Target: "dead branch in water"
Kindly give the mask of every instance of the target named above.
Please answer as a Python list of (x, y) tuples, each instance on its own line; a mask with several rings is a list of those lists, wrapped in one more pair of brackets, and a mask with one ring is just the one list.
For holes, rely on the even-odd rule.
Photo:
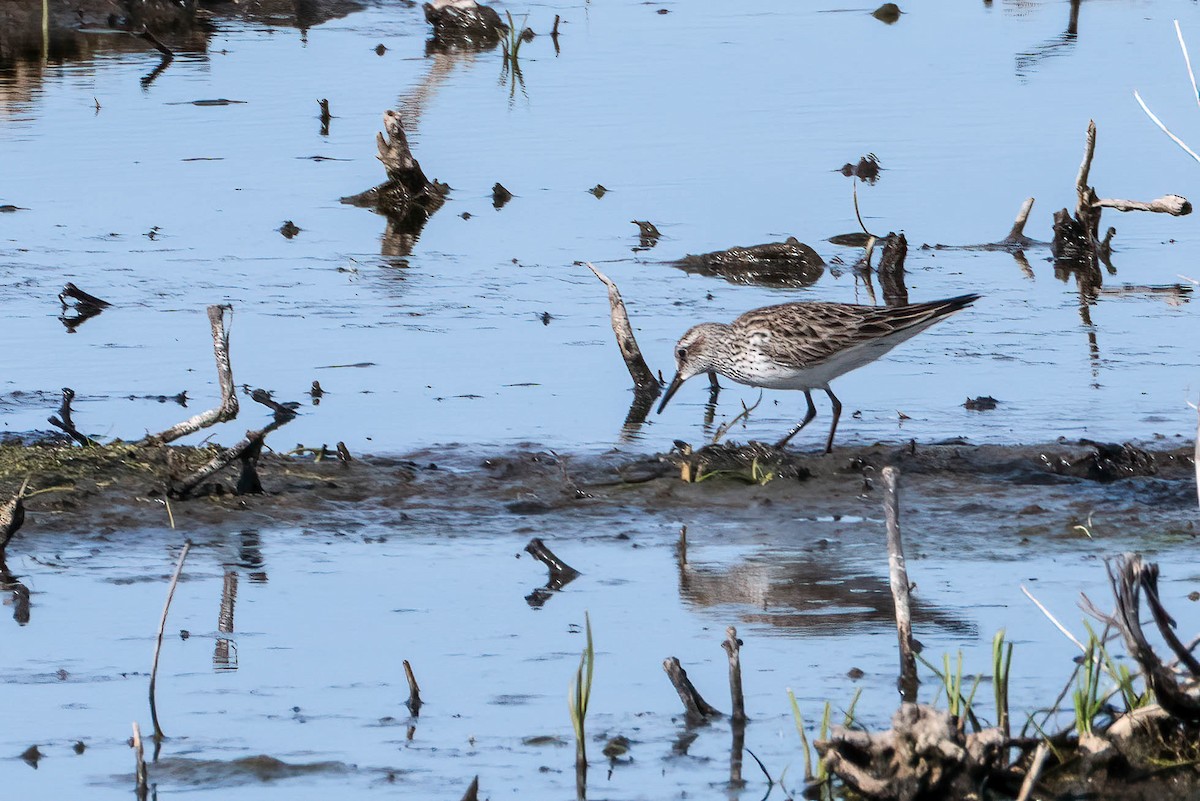
[(729, 660), (729, 676), (732, 708), (731, 719), (736, 723), (743, 723), (748, 720), (745, 711), (740, 662), (740, 648), (743, 643), (737, 636), (736, 627), (730, 626), (726, 630), (726, 639), (722, 642), (722, 646), (727, 653)]
[(688, 678), (686, 670), (682, 666), (678, 658), (672, 656), (664, 660), (663, 666), (665, 671), (684, 705), (688, 720), (693, 723), (701, 723), (720, 716), (720, 712), (705, 701)]
[(149, 702), (155, 740), (160, 741), (165, 737), (158, 720), (155, 694), (157, 673), (169, 608), (183, 568), (184, 562), (192, 544), (190, 540), (186, 540), (180, 554), (175, 571), (172, 577), (160, 621), (157, 637), (149, 685)]
[(410, 692), (406, 705), (413, 717), (418, 717), (422, 703), (420, 695), (420, 689), (409, 661), (403, 659), (403, 666)]
[(607, 288), (610, 302), (612, 326), (622, 355), (635, 386), (635, 391), (644, 394), (651, 394), (655, 398), (661, 391), (661, 387), (653, 373), (645, 362), (632, 329), (627, 312), (619, 291), (614, 282), (590, 263), (584, 263)]
[(144, 445), (165, 444), (220, 422), (224, 422), (234, 419), (238, 412), (238, 402), (232, 374), (229, 350), (229, 336), (225, 326), (224, 314), (227, 310), (232, 316), (232, 305), (210, 305), (207, 310), (213, 337), (214, 353), (221, 392), (221, 400), (220, 405), (186, 420), (159, 434), (147, 436), (137, 444)]
[(144, 755), (144, 747), (138, 722), (132, 722), (132, 745), (135, 755), (135, 791), (139, 801), (144, 801), (148, 796), (149, 789), (148, 782), (148, 775)]
[(912, 638), (910, 602), (910, 586), (907, 574), (899, 524), (898, 469), (889, 465), (882, 470), (884, 489), (884, 506), (886, 521), (889, 568), (889, 581), (894, 602), (901, 663), (899, 685), (903, 700), (907, 703), (915, 703), (918, 684)]
[(1192, 207), (1186, 198), (1172, 194), (1147, 202), (1119, 199), (1101, 199), (1094, 187), (1089, 184), (1090, 171), (1095, 154), (1097, 131), (1094, 121), (1089, 121), (1085, 139), (1085, 149), (1076, 180), (1077, 204), (1073, 218), (1064, 209), (1054, 214), (1054, 237), (1052, 251), (1057, 261), (1073, 264), (1088, 270), (1093, 270), (1101, 259), (1102, 252), (1112, 249), (1108, 240), (1102, 244), (1099, 234), (1102, 208), (1111, 208), (1121, 211), (1143, 211), (1181, 216), (1190, 214)]
[(467, 790), (461, 800), (462, 801), (478, 801), (478, 793), (479, 779), (477, 774), (473, 779)]
[(203, 466), (185, 478), (177, 480), (171, 479), (168, 485), (168, 495), (179, 498), (186, 498), (205, 480), (236, 461), (241, 461), (241, 472), (235, 488), (236, 494), (261, 494), (263, 489), (256, 470), (266, 436), (294, 419), (296, 415), (293, 404), (285, 405), (274, 402), (265, 391), (258, 389), (250, 394), (253, 399), (273, 409), (275, 416), (271, 423), (259, 430), (248, 431), (243, 439), (232, 447), (224, 449)]

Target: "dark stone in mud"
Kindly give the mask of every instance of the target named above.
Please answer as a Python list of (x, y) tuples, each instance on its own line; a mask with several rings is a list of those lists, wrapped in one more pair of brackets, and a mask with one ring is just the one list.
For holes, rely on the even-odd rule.
[(812, 285), (822, 276), (826, 264), (815, 250), (791, 236), (785, 242), (731, 248), (727, 250), (698, 255), (689, 255), (671, 264), (690, 273), (720, 277), (732, 283), (773, 287), (800, 287)]
[(493, 8), (468, 0), (435, 0), (431, 3), (425, 3), (423, 8), (426, 19), (433, 27), (433, 42), (441, 48), (487, 49), (495, 46), (508, 28)]

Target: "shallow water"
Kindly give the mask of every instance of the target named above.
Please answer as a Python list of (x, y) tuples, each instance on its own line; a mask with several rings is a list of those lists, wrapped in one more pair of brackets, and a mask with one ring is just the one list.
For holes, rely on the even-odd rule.
[[(921, 243), (971, 244), (1000, 238), (1026, 195), (1038, 198), (1028, 234), (1046, 239), (1052, 209), (1074, 203), (1073, 183), (1089, 116), (1100, 128), (1093, 180), (1103, 194), (1141, 198), (1189, 191), (1196, 167), (1146, 120), (1130, 96), (1134, 87), (1185, 137), (1198, 126), (1165, 3), (1106, 3), (1083, 9), (1079, 39), (1060, 44), (1069, 9), (1058, 3), (916, 9), (889, 27), (860, 11), (766, 3), (750, 15), (734, 5), (702, 2), (659, 15), (642, 3), (531, 9), (530, 25), (545, 32), (556, 10), (566, 18), (559, 56), (543, 36), (521, 50), (524, 89), (503, 82), (500, 54), (425, 59), (419, 9), (377, 7), (306, 31), (222, 22), (206, 53), (179, 58), (145, 90), (140, 84), (157, 55), (124, 52), (47, 67), (3, 106), (0, 147), (6, 166), (2, 201), (30, 209), (0, 217), (0, 280), (8, 289), (2, 393), (76, 389), (79, 424), (98, 435), (130, 437), (174, 421), (180, 410), (127, 397), (187, 392), (202, 407), (216, 395), (204, 305), (234, 303), (233, 349), (236, 380), (298, 399), (316, 378), (331, 394), (286, 434), (309, 444), (344, 440), (354, 451), (394, 452), (435, 443), (539, 443), (561, 449), (603, 450), (619, 438), (630, 385), (611, 338), (603, 289), (575, 260), (595, 261), (620, 284), (651, 366), (670, 374), (672, 343), (691, 324), (794, 298), (870, 301), (845, 265), (805, 290), (768, 290), (687, 275), (660, 262), (729, 246), (796, 237), (850, 263), (858, 252), (822, 241), (856, 229), (850, 182), (835, 169), (872, 151), (886, 168), (876, 186), (860, 186), (861, 211), (873, 231), (905, 230), (911, 244), (908, 284), (913, 301), (978, 290), (984, 301), (835, 385), (848, 407), (863, 414), (842, 428), (847, 440), (963, 435), (978, 441), (1040, 441), (1063, 434), (1112, 438), (1188, 432), (1195, 425), (1186, 401), (1194, 386), (1194, 306), (1145, 295), (1100, 297), (1084, 325), (1074, 284), (1055, 280), (1046, 249), (1030, 249), (1031, 278), (1005, 253), (917, 250)], [(384, 108), (402, 107), (412, 142), (425, 170), (455, 188), (407, 259), (381, 257), (382, 217), (337, 201), (382, 179), (372, 143)], [(1187, 283), (1197, 236), (1191, 218), (1107, 213), (1119, 230), (1110, 285)], [(642, 433), (648, 446), (699, 438), (704, 388), (688, 386), (668, 414), (653, 417)], [(67, 279), (116, 305), (66, 336), (54, 297)], [(771, 392), (744, 435), (770, 438), (801, 415), (802, 398)], [(56, 403), (12, 404), (5, 398), (7, 430), (38, 428)], [(632, 219), (654, 220), (665, 235), (652, 250), (640, 251)], [(758, 393), (735, 385), (723, 396), (720, 413), (731, 415)], [(979, 394), (1003, 401), (993, 414), (968, 413), (960, 404)], [(517, 195), (502, 211), (492, 209), (490, 188), (498, 180)], [(325, 138), (316, 119), (318, 97), (329, 97), (335, 117)], [(304, 229), (290, 241), (275, 231), (286, 219)], [(245, 103), (201, 108), (188, 102), (213, 97)], [(599, 182), (611, 191), (599, 200), (585, 191)]]
[[(544, 35), (521, 48), (523, 86), (510, 84), (499, 53), (426, 58), (420, 9), (381, 5), (304, 31), (220, 20), (206, 52), (183, 54), (144, 88), (158, 56), (98, 39), (89, 61), (0, 64), (0, 201), (28, 209), (0, 216), (0, 285), (7, 291), (0, 357), (0, 409), (5, 432), (43, 428), (63, 385), (76, 389), (75, 421), (97, 437), (136, 437), (210, 405), (217, 394), (204, 306), (231, 301), (234, 379), (297, 400), (316, 378), (330, 393), (271, 440), (277, 445), (346, 442), (354, 453), (451, 452), (464, 459), (526, 441), (569, 453), (601, 452), (618, 443), (631, 393), (611, 335), (604, 289), (576, 260), (592, 260), (619, 283), (651, 367), (670, 373), (673, 342), (691, 324), (790, 299), (870, 301), (848, 267), (858, 253), (823, 240), (857, 228), (845, 164), (873, 151), (886, 169), (876, 186), (859, 186), (859, 204), (872, 231), (905, 230), (912, 300), (981, 291), (982, 302), (835, 385), (847, 408), (839, 438), (1037, 442), (1061, 435), (1119, 439), (1188, 434), (1194, 429), (1195, 305), (1146, 294), (1101, 295), (1082, 322), (1077, 287), (1055, 279), (1047, 248), (1028, 250), (1032, 278), (1006, 253), (919, 250), (920, 243), (974, 244), (1003, 237), (1024, 197), (1038, 198), (1027, 234), (1048, 239), (1050, 210), (1071, 204), (1087, 119), (1100, 126), (1093, 181), (1103, 194), (1140, 199), (1193, 191), (1195, 166), (1146, 120), (1130, 96), (1134, 87), (1185, 139), (1200, 141), (1200, 125), (1169, 21), (1200, 33), (1197, 9), (1159, 2), (1087, 3), (1076, 39), (1065, 37), (1065, 3), (935, 4), (886, 27), (860, 8), (694, 2), (656, 6), (632, 2), (518, 8), (539, 33), (564, 16), (560, 55)], [(571, 740), (565, 700), (589, 610), (599, 652), (589, 732), (633, 739), (632, 760), (607, 771), (593, 742), (592, 797), (653, 798), (724, 794), (729, 726), (709, 726), (680, 757), (671, 750), (684, 728), (659, 662), (676, 654), (711, 703), (726, 710), (724, 626), (739, 625), (751, 726), (746, 741), (775, 777), (797, 785), (802, 765), (784, 688), (794, 687), (811, 729), (826, 698), (845, 705), (860, 685), (859, 717), (883, 725), (894, 707), (895, 642), (890, 616), (871, 605), (886, 591), (880, 515), (875, 500), (817, 520), (799, 507), (795, 529), (759, 528), (725, 508), (690, 516), (617, 507), (596, 514), (522, 517), (436, 503), (396, 511), (337, 509), (298, 529), (271, 522), (200, 531), (145, 530), (38, 535), (35, 516), (8, 558), (33, 597), (29, 624), (2, 622), (3, 708), (20, 711), (0, 741), (0, 774), (13, 795), (123, 797), (131, 791), (130, 720), (147, 727), (146, 684), (160, 604), (183, 534), (197, 540), (168, 624), (158, 703), (169, 739), (154, 773), (160, 792), (305, 799), (343, 791), (457, 799), (477, 772), (486, 797), (564, 798), (573, 794), (572, 747), (524, 743), (545, 734)], [(1076, 593), (1106, 598), (1102, 557), (1137, 547), (1164, 563), (1164, 595), (1180, 599), (1195, 585), (1190, 542), (1160, 534), (1051, 537), (1030, 554), (1015, 523), (961, 522), (956, 499), (931, 513), (911, 541), (910, 567), (929, 615), (917, 633), (934, 659), (963, 648), (969, 671), (986, 668), (992, 632), (1005, 627), (1017, 644), (1012, 697), (1040, 704), (1067, 679), (1073, 648), (1018, 594), (1023, 581), (1077, 630)], [(382, 256), (383, 218), (337, 201), (382, 180), (373, 142), (384, 108), (400, 107), (424, 170), (455, 188), (408, 257)], [(804, 290), (770, 290), (688, 275), (664, 263), (679, 256), (794, 236), (845, 262)], [(1193, 218), (1105, 213), (1119, 231), (1110, 286), (1174, 284), (1197, 274)], [(697, 381), (642, 429), (637, 450), (701, 441), (705, 387)], [(520, 549), (538, 535), (585, 575), (536, 610), (524, 599), (546, 576)], [(776, 436), (801, 415), (799, 394), (771, 393), (735, 438)], [(55, 297), (68, 280), (115, 305), (68, 335)], [(264, 784), (242, 760), (262, 753), (294, 764), (341, 763)], [(414, 664), (427, 704), (409, 740), (402, 659)], [(238, 579), (233, 635), (217, 637), (219, 603), (230, 572)], [(653, 250), (639, 250), (633, 219), (652, 219), (664, 234)], [(758, 392), (734, 386), (722, 393), (719, 415), (733, 415)], [(682, 579), (673, 544), (680, 524), (689, 525), (691, 571)], [(979, 394), (1002, 400), (996, 412), (967, 412), (959, 404)], [(262, 419), (248, 401), (223, 443)], [(187, 389), (190, 409), (130, 396), (171, 395)], [(34, 772), (16, 756), (35, 742), (47, 756)], [(315, 100), (324, 96), (336, 117), (322, 137)], [(496, 212), (490, 186), (499, 180), (517, 196)], [(1197, 629), (1193, 606), (1177, 601), (1181, 631)], [(748, 758), (749, 796), (766, 790)], [(291, 241), (276, 232), (285, 219), (304, 229)], [(191, 106), (218, 97), (245, 104)]]

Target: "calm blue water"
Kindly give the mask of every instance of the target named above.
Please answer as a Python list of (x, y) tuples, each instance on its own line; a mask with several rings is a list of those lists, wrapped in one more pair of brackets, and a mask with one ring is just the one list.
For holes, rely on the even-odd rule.
[[(1170, 24), (1175, 14), (1200, 48), (1200, 12), (1188, 4), (1114, 1), (1084, 4), (1077, 39), (1066, 39), (1067, 3), (916, 3), (891, 27), (861, 9), (766, 0), (753, 6), (697, 0), (656, 6), (634, 2), (508, 7), (542, 33), (562, 14), (561, 54), (542, 36), (521, 48), (523, 86), (511, 84), (499, 53), (426, 58), (420, 9), (384, 4), (306, 31), (219, 20), (206, 54), (183, 55), (145, 89), (156, 54), (110, 51), (101, 36), (89, 61), (0, 67), (0, 200), (29, 210), (0, 216), (0, 422), (5, 432), (45, 428), (60, 386), (76, 389), (75, 422), (99, 438), (134, 438), (212, 404), (217, 395), (205, 305), (231, 302), (234, 379), (297, 400), (316, 378), (330, 394), (271, 439), (278, 448), (345, 441), (354, 452), (396, 453), (460, 442), (468, 454), (529, 442), (566, 452), (600, 452), (618, 443), (631, 392), (610, 331), (605, 290), (576, 260), (592, 260), (619, 283), (650, 365), (670, 375), (673, 342), (690, 325), (793, 299), (870, 301), (845, 264), (805, 290), (765, 290), (688, 275), (662, 263), (686, 254), (798, 236), (830, 260), (857, 255), (823, 240), (857, 229), (845, 163), (875, 152), (886, 170), (877, 185), (858, 187), (862, 214), (873, 231), (905, 230), (912, 300), (982, 292), (979, 304), (834, 385), (846, 406), (841, 441), (964, 436), (979, 442), (1038, 442), (1061, 435), (1119, 439), (1191, 435), (1197, 371), (1195, 304), (1143, 294), (1100, 297), (1082, 322), (1076, 286), (1056, 280), (1045, 249), (1030, 249), (1031, 277), (1006, 253), (919, 250), (920, 243), (973, 244), (1003, 237), (1024, 197), (1038, 198), (1027, 234), (1048, 239), (1051, 210), (1072, 204), (1087, 119), (1100, 126), (1092, 183), (1109, 196), (1196, 195), (1196, 166), (1145, 119), (1131, 97), (1134, 87), (1183, 138), (1200, 144), (1200, 121)], [(160, 606), (181, 537), (198, 539), (168, 624), (160, 691), (167, 760), (227, 760), (263, 753), (296, 763), (334, 760), (357, 766), (350, 773), (264, 785), (159, 769), (160, 796), (198, 792), (228, 798), (326, 798), (330, 792), (457, 799), (477, 772), (485, 797), (562, 798), (573, 795), (572, 748), (523, 744), (532, 735), (570, 736), (565, 693), (583, 643), (577, 629), (590, 609), (599, 651), (590, 732), (631, 737), (634, 761), (607, 774), (593, 743), (592, 797), (653, 798), (723, 794), (729, 732), (722, 723), (701, 734), (686, 757), (671, 756), (678, 705), (658, 666), (677, 654), (711, 702), (726, 709), (723, 627), (736, 621), (744, 638), (751, 749), (794, 787), (802, 769), (784, 688), (795, 687), (811, 728), (825, 699), (850, 701), (849, 668), (867, 670), (860, 715), (875, 726), (893, 710), (894, 634), (887, 622), (809, 624), (805, 618), (863, 611), (825, 603), (814, 584), (879, 587), (881, 527), (874, 504), (844, 525), (807, 521), (783, 540), (718, 510), (690, 522), (659, 516), (516, 520), (507, 514), (412, 510), (411, 520), (322, 517), (305, 529), (114, 532), (40, 536), (33, 521), (8, 561), (33, 593), (30, 625), (0, 621), (1, 705), (17, 711), (0, 746), (0, 777), (23, 797), (126, 797), (131, 789), (128, 723), (146, 719), (145, 689)], [(1075, 629), (1077, 592), (1105, 596), (1101, 557), (1145, 542), (1063, 538), (1028, 555), (1016, 523), (957, 523), (950, 509), (918, 534), (911, 564), (923, 599), (961, 625), (920, 632), (932, 655), (965, 648), (969, 670), (987, 666), (991, 633), (1004, 626), (1018, 642), (1013, 696), (1041, 698), (1065, 681), (1072, 649), (1018, 593), (1025, 581)], [(383, 255), (384, 218), (337, 202), (382, 180), (373, 142), (386, 108), (401, 108), (422, 167), (455, 190), (404, 260)], [(1105, 213), (1119, 232), (1110, 287), (1200, 280), (1195, 219)], [(674, 438), (701, 442), (705, 385), (695, 382), (627, 448), (664, 451)], [(548, 536), (585, 577), (536, 612), (523, 599), (545, 576), (520, 550), (531, 535)], [(776, 438), (803, 414), (799, 394), (771, 393), (736, 438)], [(237, 573), (236, 671), (214, 663), (218, 609), (226, 570)], [(55, 297), (67, 280), (115, 305), (67, 335)], [(412, 660), (428, 701), (411, 742), (405, 733), (403, 659)], [(1156, 544), (1177, 596), (1187, 591), (1189, 543)], [(696, 580), (684, 588), (671, 545), (682, 521), (692, 526)], [(229, 443), (265, 418), (247, 401), (240, 418), (214, 434)], [(640, 252), (633, 219), (651, 219), (664, 234), (654, 249)], [(718, 414), (731, 417), (758, 392), (730, 386)], [(127, 398), (189, 391), (190, 409)], [(994, 413), (965, 412), (962, 400), (981, 394), (1003, 401)], [(48, 755), (35, 772), (15, 757), (34, 742)], [(316, 99), (326, 97), (336, 118), (322, 137)], [(499, 180), (516, 198), (494, 211), (491, 186)], [(824, 436), (820, 421), (796, 445), (811, 448)], [(291, 241), (276, 232), (285, 219), (304, 229)], [(245, 103), (199, 108), (189, 102), (216, 97)], [(829, 560), (813, 547), (822, 537), (834, 544)]]

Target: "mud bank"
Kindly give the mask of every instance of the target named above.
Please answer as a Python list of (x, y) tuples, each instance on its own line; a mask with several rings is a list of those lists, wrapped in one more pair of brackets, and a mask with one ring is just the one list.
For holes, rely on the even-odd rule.
[[(880, 469), (891, 464), (902, 470), (905, 516), (913, 530), (986, 527), (1020, 539), (1092, 536), (1095, 530), (1194, 535), (1195, 479), (1190, 446), (1172, 449), (1062, 442), (1033, 446), (975, 446), (959, 442), (935, 445), (889, 444), (840, 448), (832, 455), (785, 452), (775, 464), (759, 463), (757, 477), (715, 464), (689, 471), (696, 481), (681, 480), (682, 462), (696, 459), (678, 453), (643, 455), (615, 451), (599, 456), (573, 456), (530, 448), (486, 456), (451, 447), (425, 450), (398, 457), (361, 457), (348, 461), (265, 453), (258, 465), (265, 495), (233, 495), (233, 476), (225, 475), (203, 488), (204, 497), (171, 503), (176, 526), (187, 529), (223, 528), (250, 520), (321, 525), (353, 509), (355, 519), (377, 518), (382, 522), (420, 509), (440, 509), (478, 516), (511, 516), (513, 528), (544, 529), (554, 517), (618, 517), (625, 522), (648, 516), (684, 520), (735, 517), (770, 531), (789, 527), (798, 518), (878, 517), (881, 494), (876, 481)], [(0, 447), (0, 486), (10, 493), (28, 476), (34, 496), (27, 500), (27, 531), (127, 530), (164, 524), (167, 474), (209, 460), (215, 449), (182, 447), (140, 448), (120, 443), (87, 449), (59, 445), (11, 443)]]

